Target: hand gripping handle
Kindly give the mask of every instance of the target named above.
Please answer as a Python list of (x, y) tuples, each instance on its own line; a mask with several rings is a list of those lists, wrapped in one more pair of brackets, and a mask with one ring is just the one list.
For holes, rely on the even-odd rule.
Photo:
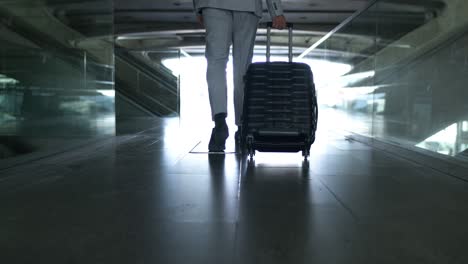
[[(288, 54), (290, 63), (293, 62), (293, 23), (287, 23), (287, 27), (289, 31), (288, 46), (289, 53)], [(267, 25), (267, 53), (266, 51), (267, 62), (270, 62), (271, 52), (271, 31), (273, 24), (272, 22), (268, 22)]]

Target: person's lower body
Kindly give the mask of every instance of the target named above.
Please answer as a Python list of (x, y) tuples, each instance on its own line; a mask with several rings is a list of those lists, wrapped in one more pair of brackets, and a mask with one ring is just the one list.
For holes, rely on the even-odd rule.
[(234, 98), (235, 122), (237, 126), (241, 126), (241, 119), (243, 106), (244, 88), (244, 76), (252, 59), (256, 33), (259, 19), (253, 12), (244, 12), (210, 8), (204, 8), (203, 13), (204, 21), (206, 29), (206, 56), (208, 64), (207, 75), (207, 80), (209, 92), (209, 98), (213, 120), (215, 124), (210, 141), (209, 146), (209, 151), (224, 151), (225, 147), (225, 142), (229, 134), (225, 119), (227, 115), (227, 89), (226, 68), (229, 57), (230, 46), (233, 45), (234, 87)]

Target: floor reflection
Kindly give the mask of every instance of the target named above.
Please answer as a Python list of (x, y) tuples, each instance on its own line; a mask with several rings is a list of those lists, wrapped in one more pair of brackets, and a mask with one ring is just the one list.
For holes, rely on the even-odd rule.
[(276, 153), (260, 153), (254, 160), (244, 159), (242, 162), (246, 169), (242, 176), (242, 183), (240, 189), (239, 222), (239, 230), (236, 255), (238, 256), (237, 263), (305, 263), (309, 242), (310, 227), (314, 225), (311, 218), (312, 208), (309, 203), (310, 171), (307, 163), (302, 160), (300, 155), (288, 154), (282, 154), (282, 159)]
[[(458, 252), (453, 252), (452, 244), (463, 245), (466, 239), (456, 235), (465, 232), (464, 226), (456, 223), (467, 222), (466, 206), (462, 205), (468, 194), (463, 186), (453, 178), (440, 175), (359, 143), (345, 140), (341, 134), (325, 130), (319, 130), (317, 141), (312, 147), (310, 163), (304, 163), (300, 153), (257, 153), (253, 162), (236, 154), (224, 155), (190, 154), (189, 150), (195, 146), (183, 147), (175, 132), (169, 120), (144, 132), (125, 136), (109, 145), (102, 145), (33, 162), (20, 167), (2, 171), (0, 188), (4, 203), (4, 218), (0, 219), (0, 228), (8, 234), (0, 238), (0, 244), (8, 245), (6, 253), (0, 256), (4, 262), (27, 263), (39, 258), (53, 263), (72, 258), (78, 263), (96, 263), (103, 259), (118, 263), (365, 263), (386, 263), (391, 254), (406, 254), (402, 261), (406, 263), (422, 255), (424, 262), (448, 263)], [(430, 251), (437, 250), (448, 253), (435, 261), (417, 246), (401, 249), (400, 244), (418, 245)], [(372, 256), (368, 252), (382, 252)], [(43, 243), (43, 237), (47, 237), (48, 243)], [(31, 252), (26, 256), (21, 252)]]
[(225, 172), (225, 155), (210, 154), (212, 155), (208, 155), (211, 194), (209, 203), (211, 203), (212, 217), (214, 219), (220, 219), (224, 214), (222, 213), (226, 211), (230, 208), (225, 206), (227, 201), (229, 203), (229, 197), (226, 197), (228, 190), (226, 190), (226, 182), (226, 178), (228, 177)]

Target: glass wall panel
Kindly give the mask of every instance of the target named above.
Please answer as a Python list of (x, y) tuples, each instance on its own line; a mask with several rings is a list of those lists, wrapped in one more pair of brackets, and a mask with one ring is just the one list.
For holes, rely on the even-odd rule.
[[(336, 63), (342, 67), (327, 68), (329, 77), (323, 81), (317, 80), (317, 90), (319, 102), (323, 104), (322, 111), (326, 111), (323, 116), (333, 115), (333, 118), (327, 117), (333, 125), (337, 125), (342, 128), (366, 135), (372, 135), (372, 129), (373, 107), (374, 96), (372, 92), (374, 85), (374, 52), (376, 48), (376, 15), (375, 7), (370, 7), (368, 11), (355, 18), (345, 26), (340, 28), (325, 41), (316, 48), (315, 51), (307, 55), (306, 58), (312, 58), (320, 54), (320, 59), (327, 61)], [(320, 71), (313, 69), (316, 77), (323, 75)], [(333, 110), (326, 109), (331, 107)]]
[[(463, 122), (468, 119), (467, 93), (466, 86), (467, 81), (466, 60), (468, 53), (467, 19), (462, 16), (468, 9), (466, 1), (440, 1), (435, 9), (426, 8), (424, 24), (422, 17), (416, 21), (409, 15), (407, 24), (413, 25), (406, 28), (394, 28), (395, 20), (387, 17), (381, 17), (377, 23), (378, 35), (383, 41), (383, 49), (376, 53), (376, 69), (375, 82), (380, 88), (374, 92), (381, 96), (376, 114), (378, 118), (374, 124), (375, 137), (396, 142), (400, 144), (414, 146), (446, 155), (457, 156), (465, 151), (467, 142), (466, 135), (463, 131)], [(380, 12), (387, 12), (387, 7), (384, 1), (376, 5)], [(387, 35), (399, 37), (387, 39)]]
[[(10, 156), (18, 152), (15, 148), (18, 144), (30, 146), (30, 150), (51, 150), (66, 147), (71, 143), (115, 134), (114, 85), (114, 66), (112, 0), (102, 0), (84, 3), (75, 3), (71, 4), (67, 1), (34, 1), (0, 1), (0, 14), (3, 18), (0, 22), (0, 145)], [(90, 8), (100, 11), (98, 19), (84, 21), (81, 12)]]
[(322, 54), (323, 59), (344, 63), (350, 66), (349, 71), (319, 86), (319, 100), (326, 105), (333, 114), (347, 117), (344, 129), (386, 141), (417, 149), (424, 149), (434, 153), (465, 158), (468, 146), (468, 91), (466, 87), (468, 80), (467, 68), (468, 54), (468, 2), (452, 0), (429, 1), (419, 0), (406, 2), (402, 1), (380, 0), (371, 2), (368, 8), (343, 25), (307, 56), (312, 57)]
[[(116, 91), (117, 133), (133, 133), (153, 128), (167, 121), (169, 122), (178, 123), (180, 114), (180, 88), (179, 67), (180, 47), (184, 45), (184, 37), (179, 30), (167, 31), (160, 28), (169, 28), (174, 22), (168, 22), (163, 4), (149, 4), (151, 11), (140, 8), (146, 4), (135, 5), (127, 1), (115, 1), (115, 33)], [(171, 68), (164, 62), (169, 61)], [(183, 5), (191, 6), (189, 2)]]

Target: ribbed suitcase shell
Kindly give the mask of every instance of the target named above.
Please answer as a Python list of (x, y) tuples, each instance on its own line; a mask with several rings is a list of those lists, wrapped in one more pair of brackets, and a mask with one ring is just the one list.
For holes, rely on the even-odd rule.
[(312, 71), (307, 64), (299, 63), (273, 62), (255, 63), (250, 65), (245, 78), (244, 105), (242, 121), (242, 136), (243, 144), (250, 144), (253, 150), (275, 152), (294, 152), (303, 151), (304, 157), (309, 155), (311, 145), (315, 140), (315, 133), (317, 126), (317, 115), (318, 115), (316, 94)]

